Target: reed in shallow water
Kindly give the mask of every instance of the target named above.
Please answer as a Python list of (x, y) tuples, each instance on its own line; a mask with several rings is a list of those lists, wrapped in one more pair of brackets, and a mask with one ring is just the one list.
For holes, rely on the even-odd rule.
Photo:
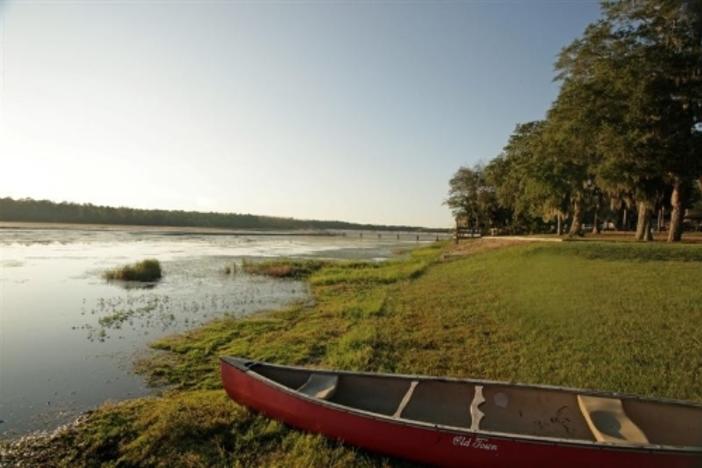
[(109, 270), (104, 273), (103, 277), (107, 280), (138, 281), (141, 282), (151, 282), (159, 280), (162, 276), (162, 272), (160, 262), (155, 259), (147, 259), (133, 264), (127, 265)]

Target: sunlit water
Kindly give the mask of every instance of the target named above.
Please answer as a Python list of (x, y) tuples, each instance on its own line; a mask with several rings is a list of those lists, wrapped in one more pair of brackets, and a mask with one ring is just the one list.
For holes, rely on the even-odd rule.
[[(380, 260), (391, 256), (398, 248), (416, 245), (415, 235), (384, 234), (382, 239), (368, 232), (363, 238), (351, 233), (346, 237), (214, 235), (170, 235), (141, 231), (119, 231), (0, 229), (0, 437), (10, 437), (41, 429), (50, 429), (71, 420), (78, 414), (107, 400), (117, 400), (144, 395), (153, 391), (131, 370), (134, 359), (147, 350), (149, 342), (159, 337), (192, 328), (209, 320), (229, 314), (239, 316), (309, 299), (307, 286), (302, 282), (250, 276), (238, 271), (234, 274), (224, 274), (225, 266), (240, 265), (243, 258), (295, 257), (354, 258)], [(132, 285), (106, 282), (101, 276), (106, 269), (149, 257), (158, 258), (162, 263), (164, 278), (150, 289)], [(434, 240), (434, 236), (424, 235), (422, 241)]]

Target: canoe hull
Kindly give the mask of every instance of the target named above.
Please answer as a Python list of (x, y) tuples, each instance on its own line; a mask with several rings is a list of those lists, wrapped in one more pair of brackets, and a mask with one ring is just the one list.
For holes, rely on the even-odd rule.
[(578, 467), (618, 467), (655, 468), (702, 467), (702, 458), (695, 454), (590, 446), (544, 442), (517, 438), (488, 436), (482, 434), (409, 424), (401, 420), (391, 420), (327, 405), (291, 392), (286, 392), (245, 370), (221, 361), (221, 375), (224, 386), (231, 399), (258, 412), (296, 428), (315, 433), (374, 452), (426, 464), (443, 466), (488, 467), (538, 466), (543, 468)]

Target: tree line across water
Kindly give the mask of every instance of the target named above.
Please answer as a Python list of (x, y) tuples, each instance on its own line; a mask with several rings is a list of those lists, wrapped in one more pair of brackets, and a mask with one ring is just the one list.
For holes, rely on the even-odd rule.
[(57, 223), (101, 224), (192, 227), (239, 229), (293, 230), (307, 229), (311, 230), (332, 229), (400, 231), (433, 231), (429, 229), (407, 226), (392, 226), (361, 224), (339, 221), (301, 220), (297, 219), (246, 214), (168, 210), (102, 206), (64, 202), (58, 203), (47, 200), (35, 200), (30, 198), (16, 199), (6, 197), (0, 199), (0, 221), (11, 221)]
[(679, 241), (682, 237), (684, 212), (699, 200), (702, 187), (702, 2), (698, 0), (624, 0), (602, 2), (602, 18), (587, 27), (581, 37), (562, 49), (555, 65), (556, 79), (562, 86), (544, 120), (519, 124), (501, 153), (486, 165), (460, 168), (451, 180), (447, 203), (457, 218), (478, 229), (493, 228), (515, 232), (556, 231), (559, 235), (567, 223), (569, 236), (580, 234), (586, 220), (597, 232), (604, 218), (620, 228), (635, 222), (637, 240), (651, 240), (655, 215), (659, 225), (668, 220), (668, 241)]

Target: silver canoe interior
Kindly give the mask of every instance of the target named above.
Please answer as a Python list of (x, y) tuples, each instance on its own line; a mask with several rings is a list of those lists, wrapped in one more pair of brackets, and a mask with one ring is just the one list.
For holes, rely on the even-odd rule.
[(362, 375), (306, 370), (256, 364), (251, 370), (286, 387), (312, 397), (357, 409), (402, 419), (469, 429), (554, 438), (582, 440), (613, 444), (660, 445), (702, 448), (702, 407), (689, 405), (585, 394), (564, 390), (491, 383), (477, 384), (471, 382), (385, 376)]

